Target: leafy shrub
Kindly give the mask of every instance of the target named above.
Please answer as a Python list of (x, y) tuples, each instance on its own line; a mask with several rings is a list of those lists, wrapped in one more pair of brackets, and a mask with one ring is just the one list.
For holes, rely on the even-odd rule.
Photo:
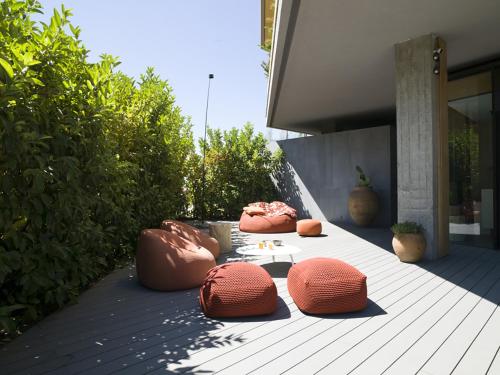
[(357, 186), (360, 187), (366, 187), (371, 188), (371, 179), (367, 176), (366, 176), (364, 172), (360, 166), (356, 166), (356, 171), (358, 174), (358, 181)]
[[(237, 219), (241, 214), (242, 208), (250, 202), (257, 201), (271, 201), (276, 199), (277, 193), (271, 178), (281, 163), (282, 157), (280, 153), (273, 154), (267, 147), (267, 141), (262, 133), (255, 134), (252, 125), (248, 123), (241, 129), (234, 128), (224, 131), (209, 128), (207, 132), (204, 204), (204, 216), (215, 219)], [(192, 199), (195, 215), (201, 216), (202, 158), (197, 156), (192, 170), (194, 174), (190, 180), (191, 184)], [(203, 140), (200, 140), (200, 149), (203, 150)]]
[[(20, 331), (27, 324), (76, 299), (80, 291), (111, 270), (133, 258), (137, 234), (142, 228), (157, 227), (164, 218), (192, 215), (199, 217), (201, 212), (201, 183), (202, 157), (196, 153), (190, 124), (175, 104), (172, 88), (149, 68), (137, 81), (115, 70), (120, 62), (105, 54), (98, 63), (88, 63), (86, 50), (79, 38), (80, 30), (69, 23), (71, 12), (63, 7), (54, 13), (49, 24), (35, 23), (29, 16), (42, 10), (36, 0), (4, 0), (0, 5), (0, 208), (0, 333), (10, 335)], [(244, 205), (251, 201), (276, 199), (270, 176), (280, 164), (281, 156), (267, 151), (267, 143), (262, 134), (255, 134), (248, 123), (243, 129), (224, 131), (209, 129), (206, 152), (205, 218), (236, 218)]]
[(400, 234), (415, 234), (422, 233), (423, 231), (423, 227), (419, 224), (418, 224), (414, 222), (405, 221), (407, 222), (398, 223), (394, 224), (391, 228), (392, 231), (395, 235)]
[[(196, 153), (190, 122), (176, 105), (171, 87), (149, 68), (137, 81), (116, 70), (120, 62), (105, 54), (98, 63), (88, 63), (86, 50), (79, 38), (80, 30), (69, 23), (71, 12), (63, 7), (54, 13), (49, 24), (35, 23), (29, 16), (42, 10), (36, 0), (4, 0), (0, 5), (0, 314), (0, 333), (11, 335), (50, 312), (76, 299), (80, 291), (111, 270), (132, 259), (139, 230), (158, 226), (163, 219), (190, 216), (200, 217), (201, 210), (201, 183), (202, 157)], [(209, 129), (206, 153), (205, 218), (236, 218), (244, 205), (251, 201), (276, 199), (270, 176), (280, 164), (281, 156), (270, 152), (263, 134), (254, 134), (252, 125), (248, 124), (242, 130), (232, 129), (228, 131)]]
[(187, 193), (184, 188), (188, 168), (194, 148), (191, 126), (175, 105), (171, 88), (149, 69), (137, 84), (130, 78), (115, 71), (118, 61), (106, 55), (97, 63), (87, 62), (87, 51), (79, 39), (80, 30), (69, 23), (70, 11), (62, 7), (60, 12), (55, 10), (49, 24), (36, 23), (29, 18), (32, 13), (41, 11), (40, 3), (33, 0), (18, 1), (4, 0), (0, 6), (0, 331), (12, 333), (68, 302), (73, 301), (81, 290), (110, 270), (131, 258), (139, 230), (146, 227), (157, 226), (162, 219), (182, 214), (187, 208)]

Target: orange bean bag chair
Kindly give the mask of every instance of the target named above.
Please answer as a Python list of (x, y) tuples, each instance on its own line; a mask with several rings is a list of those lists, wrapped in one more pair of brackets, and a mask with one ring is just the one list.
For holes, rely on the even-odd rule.
[(208, 270), (216, 266), (215, 258), (210, 251), (191, 242), (173, 233), (158, 229), (146, 229), (141, 232), (138, 242), (138, 247), (136, 255), (136, 268), (139, 281), (145, 286), (152, 289), (162, 291), (170, 291), (186, 289), (197, 287), (203, 283), (206, 274)]
[(289, 271), (287, 281), (289, 293), (298, 308), (304, 312), (311, 314), (320, 314), (343, 313), (357, 311), (364, 309), (367, 303), (367, 295), (366, 276), (352, 266), (346, 263), (336, 259), (326, 258), (312, 258), (293, 265)]
[(319, 220), (309, 219), (302, 219), (304, 220), (299, 220), (297, 223), (297, 233), (301, 236), (318, 236), (321, 234), (322, 230), (322, 225), (320, 221)]
[(273, 216), (272, 217), (268, 216), (257, 215), (251, 216), (243, 212), (239, 224), (239, 230), (243, 232), (256, 233), (279, 233), (294, 232), (296, 229), (296, 219), (287, 215)]
[(251, 263), (239, 262), (222, 264), (210, 270), (207, 274), (205, 281), (200, 289), (200, 305), (202, 310), (206, 316), (220, 318), (253, 316), (273, 314), (277, 307), (277, 289), (273, 280), (266, 270), (259, 266)]
[(160, 228), (173, 233), (209, 250), (217, 260), (220, 254), (220, 246), (217, 240), (211, 237), (207, 234), (200, 230), (194, 227), (176, 220), (166, 220), (162, 222)]

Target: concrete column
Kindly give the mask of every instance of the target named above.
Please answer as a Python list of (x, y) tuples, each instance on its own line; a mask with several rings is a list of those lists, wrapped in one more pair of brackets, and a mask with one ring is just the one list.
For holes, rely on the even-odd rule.
[[(397, 117), (397, 180), (398, 202), (398, 222), (414, 221), (424, 226), (427, 243), (425, 258), (435, 259), (448, 253), (449, 224), (448, 219), (449, 171), (448, 159), (447, 80), (446, 46), (443, 40), (430, 34), (396, 44), (396, 95)], [(442, 49), (437, 62), (432, 58), (437, 49)], [(437, 75), (435, 69), (440, 70)]]

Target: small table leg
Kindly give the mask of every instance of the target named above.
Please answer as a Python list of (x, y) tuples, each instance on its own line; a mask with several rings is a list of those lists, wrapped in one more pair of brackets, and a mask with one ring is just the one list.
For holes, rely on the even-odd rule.
[(294, 256), (290, 254), (291, 262), (293, 264), (295, 264), (293, 257)]
[(272, 256), (272, 259), (274, 263), (275, 261), (275, 256)]

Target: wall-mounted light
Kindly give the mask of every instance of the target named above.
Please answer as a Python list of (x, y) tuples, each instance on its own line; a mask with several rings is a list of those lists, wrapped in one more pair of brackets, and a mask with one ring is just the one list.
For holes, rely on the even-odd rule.
[(438, 48), (433, 50), (433, 55), (434, 65), (433, 72), (436, 76), (437, 75), (440, 73), (439, 66), (440, 59), (440, 55), (443, 51), (443, 48)]

